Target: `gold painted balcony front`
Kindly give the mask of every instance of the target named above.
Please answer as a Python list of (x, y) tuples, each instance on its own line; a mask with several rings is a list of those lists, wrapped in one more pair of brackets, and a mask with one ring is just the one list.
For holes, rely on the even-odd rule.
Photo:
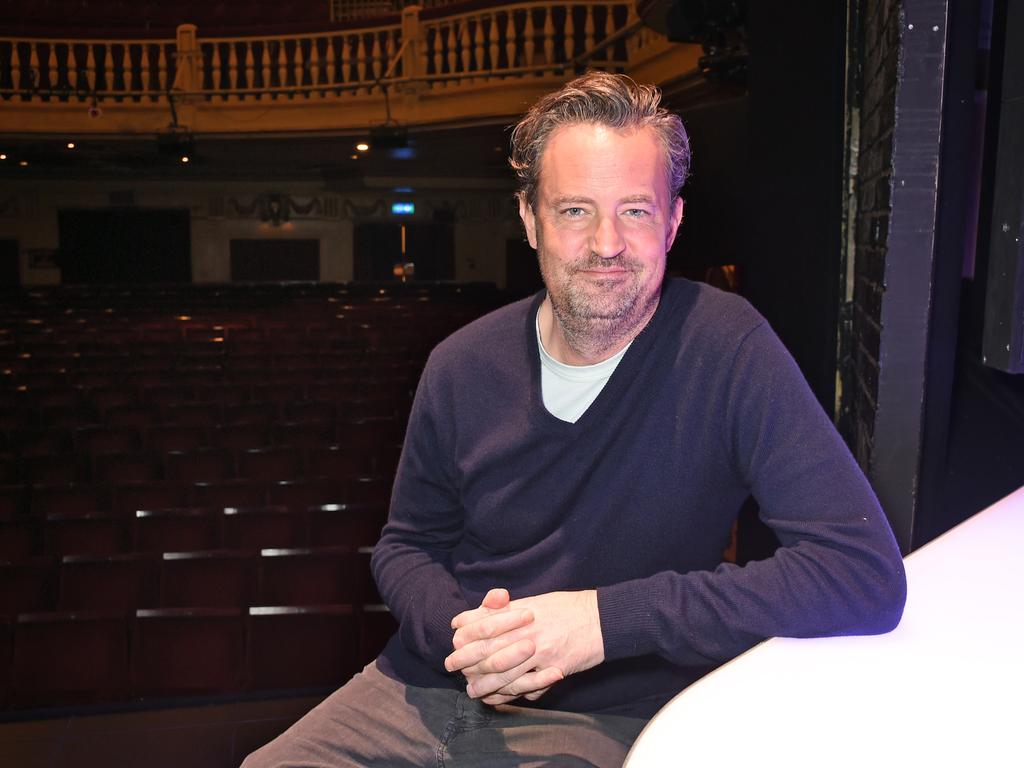
[(180, 25), (175, 39), (73, 40), (0, 38), (0, 134), (151, 134), (177, 130), (205, 134), (233, 134), (355, 131), (392, 122), (405, 126), (483, 123), (521, 113), (537, 96), (588, 67), (625, 72), (644, 82), (664, 83), (696, 74), (700, 46), (676, 44), (640, 24), (632, 3), (616, 0), (563, 0), (556, 2), (520, 2), (461, 13), (425, 12), (416, 6), (404, 9), (399, 23), (314, 33), (255, 37), (203, 38), (195, 25)]

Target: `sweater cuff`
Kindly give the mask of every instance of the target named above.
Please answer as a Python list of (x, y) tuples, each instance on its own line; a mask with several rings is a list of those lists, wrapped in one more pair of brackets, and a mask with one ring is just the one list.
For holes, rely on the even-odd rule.
[(468, 609), (468, 605), (463, 602), (449, 601), (442, 610), (433, 614), (429, 619), (424, 622), (424, 628), (427, 635), (426, 640), (432, 656), (431, 661), (435, 664), (439, 672), (447, 674), (444, 665), (445, 658), (454, 651), (453, 638), (455, 630), (451, 626), (451, 622), (454, 616)]
[(655, 653), (658, 651), (657, 638), (657, 620), (652, 607), (652, 595), (643, 580), (635, 580), (597, 588), (598, 606), (606, 661)]

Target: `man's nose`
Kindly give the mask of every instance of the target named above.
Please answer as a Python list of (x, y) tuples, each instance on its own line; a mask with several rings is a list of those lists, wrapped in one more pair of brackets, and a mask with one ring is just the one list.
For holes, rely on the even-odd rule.
[(621, 254), (625, 248), (625, 242), (619, 228), (619, 222), (615, 216), (599, 216), (591, 240), (591, 251), (603, 258), (613, 258)]

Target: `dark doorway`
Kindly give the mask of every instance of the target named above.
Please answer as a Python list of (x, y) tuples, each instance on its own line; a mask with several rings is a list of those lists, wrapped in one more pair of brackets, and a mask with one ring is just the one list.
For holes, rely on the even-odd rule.
[(275, 239), (269, 240), (237, 239), (230, 242), (231, 280), (242, 282), (319, 281), (319, 239)]
[(359, 281), (384, 281), (396, 279), (394, 275), (395, 266), (404, 262), (415, 264), (415, 280), (454, 280), (454, 221), (450, 213), (439, 211), (432, 222), (369, 222), (356, 225), (354, 236), (354, 280)]
[(19, 255), (18, 241), (13, 239), (0, 239), (0, 285), (5, 286), (15, 286), (20, 284)]
[(188, 209), (153, 210), (127, 209), (106, 209), (102, 210), (65, 210), (58, 213), (60, 249), (56, 257), (64, 283), (146, 283), (189, 282), (191, 278), (190, 247), (190, 218)]

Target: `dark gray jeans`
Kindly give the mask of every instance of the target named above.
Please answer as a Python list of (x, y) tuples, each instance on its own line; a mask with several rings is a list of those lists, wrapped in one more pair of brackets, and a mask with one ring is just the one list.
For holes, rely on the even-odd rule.
[(343, 766), (435, 766), (439, 768), (498, 768), (517, 766), (620, 766), (646, 720), (608, 715), (599, 716), (510, 706), (490, 707), (468, 697), (461, 691), (406, 686), (385, 676), (372, 663), (345, 685), (326, 699), (282, 735), (248, 757), (242, 768), (339, 768)]

